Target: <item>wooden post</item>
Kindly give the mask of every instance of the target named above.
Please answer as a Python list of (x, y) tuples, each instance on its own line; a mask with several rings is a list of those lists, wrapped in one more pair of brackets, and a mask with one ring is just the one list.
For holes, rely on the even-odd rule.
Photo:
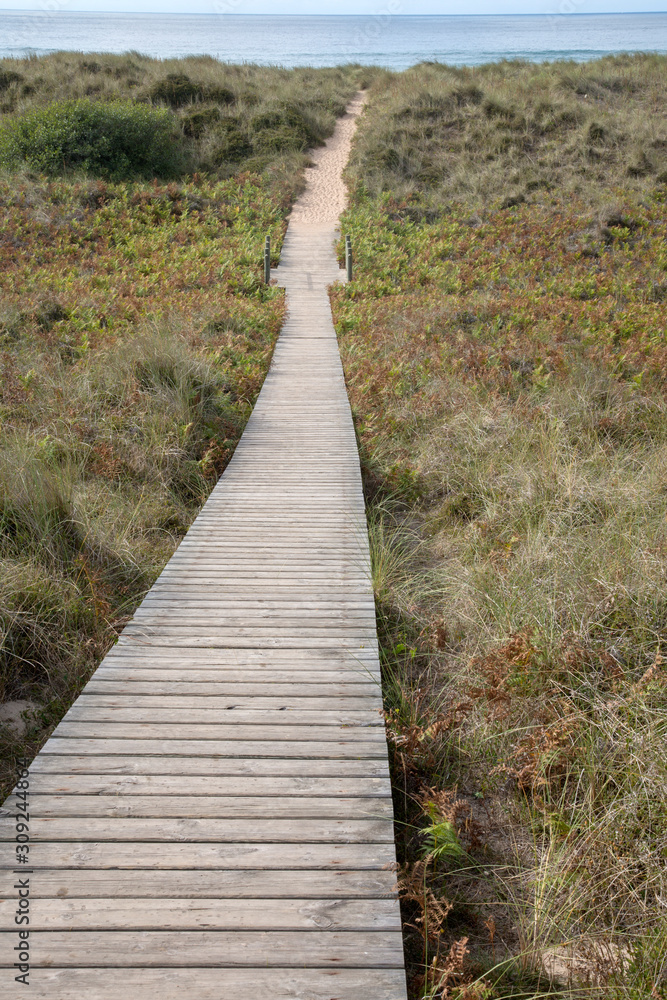
[(267, 285), (270, 284), (271, 260), (271, 245), (270, 236), (266, 236), (266, 240), (264, 254), (264, 280)]
[(351, 236), (346, 234), (345, 251), (345, 255), (347, 278), (348, 282), (353, 280), (353, 262), (352, 253)]

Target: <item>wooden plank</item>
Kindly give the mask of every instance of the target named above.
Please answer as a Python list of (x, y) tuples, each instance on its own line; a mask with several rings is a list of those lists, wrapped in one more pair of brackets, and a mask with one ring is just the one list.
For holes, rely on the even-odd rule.
[(369, 609), (358, 607), (345, 610), (325, 607), (308, 609), (302, 613), (295, 602), (290, 606), (267, 608), (257, 606), (248, 600), (237, 599), (232, 601), (207, 603), (174, 598), (165, 595), (162, 600), (152, 599), (138, 608), (135, 614), (135, 621), (156, 619), (166, 623), (172, 615), (179, 621), (200, 617), (223, 621), (232, 620), (242, 625), (255, 626), (264, 623), (286, 626), (313, 625), (319, 627), (326, 625), (351, 627), (375, 625), (374, 613)]
[(287, 744), (309, 742), (340, 741), (386, 745), (384, 729), (375, 725), (332, 725), (325, 727), (292, 724), (288, 721), (283, 725), (208, 724), (131, 722), (133, 723), (62, 721), (53, 733), (55, 739), (154, 740), (240, 741), (261, 744), (265, 741), (283, 742)]
[[(164, 795), (87, 795), (83, 794), (47, 795), (36, 792), (30, 796), (30, 810), (31, 822), (49, 817), (88, 817), (221, 818), (251, 818), (264, 819), (269, 815), (275, 819), (338, 818), (393, 819), (391, 798), (353, 798), (297, 795), (274, 798), (244, 795), (231, 796)], [(6, 808), (0, 809), (0, 819), (8, 815), (13, 816), (14, 811)]]
[(183, 709), (197, 709), (220, 710), (257, 715), (265, 711), (293, 711), (318, 712), (324, 702), (331, 714), (350, 711), (356, 713), (364, 711), (367, 721), (382, 710), (379, 697), (355, 697), (323, 698), (291, 696), (287, 697), (248, 697), (240, 699), (207, 694), (185, 696), (164, 691), (158, 694), (138, 695), (132, 687), (123, 694), (109, 694), (83, 693), (75, 703), (93, 708), (125, 708), (129, 703), (137, 709), (176, 707)]
[[(171, 841), (265, 843), (393, 843), (393, 824), (390, 820), (344, 819), (333, 818), (317, 819), (213, 819), (135, 818), (115, 817), (109, 818), (87, 817), (84, 824), (73, 818), (42, 818), (31, 814), (30, 830), (31, 842), (84, 840), (120, 842), (125, 841), (147, 841), (158, 843)], [(0, 816), (0, 840), (13, 841), (15, 836), (15, 819)]]
[[(30, 938), (33, 968), (53, 967), (92, 968), (197, 968), (201, 966), (212, 968), (255, 968), (260, 956), (264, 968), (296, 967), (301, 969), (344, 968), (401, 969), (403, 965), (402, 938), (400, 932), (297, 931), (145, 931), (141, 933), (109, 930), (104, 933), (92, 931), (33, 931)], [(11, 968), (16, 935), (13, 931), (0, 933), (0, 968)]]
[[(119, 645), (123, 644), (132, 649), (144, 647), (155, 649), (172, 647), (185, 649), (194, 647), (211, 648), (247, 648), (248, 644), (256, 644), (260, 639), (249, 637), (217, 637), (213, 634), (184, 638), (166, 635), (152, 637), (126, 634), (122, 633), (118, 641)], [(262, 640), (263, 644), (270, 647), (293, 649), (297, 648), (310, 649), (316, 647), (327, 648), (338, 643), (335, 637), (324, 636), (320, 638), (302, 637), (291, 634), (283, 637), (268, 637)], [(350, 638), (344, 644), (350, 650), (374, 648), (369, 641), (357, 644)]]
[[(68, 722), (132, 723), (181, 724), (201, 724), (206, 726), (233, 725), (256, 726), (256, 725), (310, 727), (370, 727), (382, 728), (385, 723), (378, 708), (374, 711), (369, 707), (362, 710), (327, 711), (307, 710), (280, 705), (272, 709), (241, 710), (232, 705), (224, 709), (217, 709), (206, 704), (207, 699), (201, 699), (204, 705), (192, 708), (164, 706), (164, 698), (161, 704), (148, 707), (102, 707), (91, 705), (88, 698), (80, 700), (64, 717)], [(326, 705), (324, 698), (319, 704)]]
[[(67, 868), (54, 871), (37, 870), (32, 867), (35, 877), (31, 879), (31, 899), (173, 899), (253, 899), (265, 901), (271, 899), (394, 899), (396, 895), (396, 874), (390, 870), (367, 871), (346, 869), (318, 870), (286, 870), (230, 869), (145, 870), (138, 867), (131, 870), (91, 870)], [(0, 897), (13, 897), (17, 877), (14, 872), (0, 870)]]
[[(138, 898), (52, 899), (31, 898), (30, 915), (31, 935), (39, 931), (79, 930), (88, 932), (177, 930), (260, 931), (389, 931), (400, 932), (401, 926), (397, 907), (394, 900), (300, 899), (289, 898), (273, 899), (211, 899), (161, 898), (158, 905), (153, 899)], [(0, 900), (0, 927), (11, 927), (16, 909), (15, 899)]]
[(139, 647), (132, 649), (116, 644), (102, 662), (102, 667), (126, 665), (129, 658), (135, 666), (146, 667), (153, 665), (167, 669), (173, 665), (179, 668), (224, 669), (250, 669), (294, 672), (308, 670), (319, 680), (321, 672), (333, 672), (344, 677), (348, 673), (368, 672), (378, 676), (380, 668), (377, 653), (374, 649), (358, 650), (346, 650), (339, 648), (294, 648), (272, 649), (260, 645), (241, 648), (218, 649), (192, 648), (187, 651), (165, 648), (157, 653), (148, 648), (143, 650)]
[(371, 616), (375, 619), (375, 607), (372, 598), (343, 601), (328, 600), (314, 601), (286, 599), (280, 600), (267, 600), (259, 596), (245, 595), (224, 597), (215, 595), (201, 596), (196, 599), (179, 598), (166, 594), (159, 595), (150, 590), (134, 616), (153, 609), (159, 612), (169, 613), (173, 611), (185, 613), (191, 609), (204, 610), (241, 612), (264, 617), (272, 617), (288, 612), (299, 615), (303, 620), (313, 617), (330, 617), (334, 619), (353, 618)]
[(305, 685), (323, 693), (325, 686), (347, 687), (358, 686), (370, 689), (371, 694), (380, 690), (380, 675), (362, 665), (355, 669), (324, 670), (290, 670), (252, 665), (246, 667), (195, 665), (191, 666), (187, 660), (181, 664), (156, 661), (154, 665), (132, 657), (132, 662), (120, 664), (116, 658), (113, 663), (108, 660), (100, 666), (94, 676), (94, 680), (124, 680), (128, 678), (145, 679), (157, 682), (161, 680), (210, 681), (240, 685), (259, 684), (271, 684), (276, 686)]
[[(217, 679), (242, 683), (274, 679), (274, 683), (342, 684), (349, 683), (372, 683), (379, 685), (381, 681), (380, 665), (374, 650), (350, 650), (348, 659), (335, 659), (331, 662), (286, 657), (273, 663), (269, 660), (248, 660), (246, 654), (254, 652), (256, 647), (217, 649), (198, 648), (196, 657), (191, 649), (184, 651), (176, 648), (164, 647), (160, 649), (138, 645), (116, 645), (93, 676), (113, 678), (111, 671), (162, 671), (167, 679), (175, 679), (174, 670), (185, 674), (184, 680)], [(153, 680), (160, 680), (160, 675), (152, 672), (146, 675)], [(281, 649), (274, 652), (289, 653), (290, 649)], [(192, 671), (202, 671), (200, 678)]]
[(192, 612), (184, 615), (143, 615), (125, 627), (123, 634), (151, 634), (155, 632), (169, 636), (174, 635), (187, 636), (213, 633), (217, 637), (232, 633), (238, 636), (258, 638), (287, 635), (318, 638), (325, 634), (328, 638), (365, 640), (375, 636), (375, 622), (338, 622), (326, 620), (321, 621), (277, 618), (252, 620), (235, 616), (219, 616), (209, 612), (197, 615)]
[(259, 624), (255, 626), (237, 626), (233, 623), (208, 621), (191, 617), (180, 621), (174, 620), (169, 624), (147, 621), (138, 621), (127, 625), (123, 630), (120, 642), (132, 637), (158, 640), (160, 644), (169, 646), (173, 641), (188, 640), (187, 645), (197, 645), (196, 640), (209, 637), (217, 643), (224, 639), (223, 648), (231, 648), (245, 644), (239, 640), (249, 639), (260, 640), (268, 646), (285, 646), (284, 639), (303, 648), (308, 648), (339, 643), (345, 646), (370, 646), (375, 641), (372, 628), (359, 626), (350, 627), (326, 623), (319, 625), (296, 624), (284, 627), (280, 624)]
[(41, 968), (31, 970), (29, 991), (17, 984), (8, 986), (7, 1000), (18, 1000), (28, 993), (31, 1000), (127, 1000), (128, 996), (141, 1000), (158, 997), (162, 1000), (181, 1000), (193, 996), (193, 985), (196, 985), (196, 1000), (269, 1000), (354, 1000), (372, 996), (373, 1000), (405, 1000), (405, 973), (400, 969), (321, 969), (295, 970), (282, 967), (273, 969), (247, 967), (240, 969), (197, 968), (179, 969), (161, 967), (116, 969), (112, 977), (103, 969), (54, 969)]
[(311, 678), (307, 681), (300, 682), (298, 676), (287, 682), (273, 682), (269, 673), (265, 681), (258, 678), (250, 682), (228, 681), (214, 673), (184, 671), (180, 672), (146, 671), (136, 670), (133, 676), (132, 671), (120, 671), (113, 673), (97, 673), (85, 688), (89, 694), (166, 695), (214, 696), (232, 698), (234, 704), (239, 703), (239, 699), (256, 696), (289, 699), (298, 697), (301, 692), (303, 697), (314, 698), (374, 699), (377, 705), (381, 704), (379, 682), (370, 682), (358, 677), (340, 684), (334, 683), (310, 683)]
[[(374, 650), (349, 650), (346, 657), (334, 657), (331, 662), (313, 658), (306, 659), (288, 654), (299, 650), (284, 649), (266, 650), (287, 655), (272, 662), (268, 656), (264, 659), (251, 658), (247, 655), (255, 653), (256, 647), (218, 649), (192, 648), (184, 652), (180, 649), (167, 647), (157, 650), (151, 647), (116, 645), (100, 666), (94, 676), (105, 677), (113, 670), (147, 671), (160, 670), (173, 679), (169, 671), (187, 672), (185, 679), (197, 679), (190, 671), (204, 671), (204, 679), (235, 680), (242, 683), (256, 678), (262, 681), (272, 678), (277, 683), (307, 682), (311, 684), (380, 683), (381, 673), (378, 658)], [(158, 680), (160, 676), (151, 673), (150, 678)], [(319, 650), (326, 654), (327, 648)]]
[[(388, 780), (383, 777), (314, 777), (296, 776), (290, 777), (236, 776), (196, 776), (135, 774), (131, 775), (63, 773), (45, 774), (32, 771), (30, 781), (30, 797), (49, 795), (91, 796), (143, 796), (147, 795), (200, 796), (263, 796), (271, 798), (286, 796), (302, 796), (322, 798), (385, 798), (391, 795)], [(266, 808), (273, 810), (276, 804), (267, 803)]]
[[(80, 836), (67, 841), (44, 841), (31, 844), (30, 868), (37, 871), (43, 869), (65, 869), (188, 870), (194, 867), (203, 871), (223, 869), (231, 871), (243, 870), (249, 867), (260, 870), (346, 869), (351, 871), (380, 869), (395, 864), (394, 842), (354, 843), (284, 843), (280, 842), (254, 843), (177, 841), (160, 842), (158, 848), (153, 841), (84, 841)], [(12, 871), (16, 862), (15, 844), (11, 841), (0, 844), (0, 865)]]
[(386, 754), (376, 758), (302, 758), (240, 757), (200, 755), (186, 756), (160, 754), (152, 755), (96, 754), (93, 749), (88, 755), (69, 753), (63, 755), (40, 753), (30, 766), (30, 776), (45, 774), (62, 774), (64, 770), (70, 775), (94, 774), (99, 775), (150, 775), (189, 776), (197, 775), (218, 779), (225, 777), (262, 777), (311, 778), (328, 777), (338, 779), (349, 777), (388, 778), (389, 772)]
[[(311, 649), (270, 649), (259, 644), (255, 646), (249, 646), (243, 650), (216, 650), (210, 651), (194, 648), (186, 654), (179, 650), (172, 653), (166, 650), (159, 655), (168, 659), (176, 659), (181, 661), (185, 658), (194, 661), (212, 661), (219, 664), (234, 663), (251, 665), (255, 663), (280, 667), (285, 665), (300, 664), (311, 669), (329, 664), (328, 669), (347, 668), (361, 664), (373, 664), (377, 666), (377, 655), (372, 651), (361, 652), (357, 651), (352, 652), (340, 648), (324, 649), (315, 647)], [(120, 650), (116, 644), (111, 650), (105, 659), (119, 655), (137, 655)], [(147, 656), (155, 655), (148, 652)]]
[(355, 759), (374, 758), (382, 760), (386, 757), (386, 742), (340, 740), (327, 742), (309, 741), (234, 740), (162, 739), (112, 738), (101, 736), (97, 738), (63, 738), (51, 737), (42, 749), (41, 754), (56, 754), (60, 756), (93, 754), (98, 755), (161, 755), (210, 757), (214, 756), (230, 758), (235, 756), (259, 760), (263, 757), (295, 758), (301, 760), (322, 758), (339, 759)]

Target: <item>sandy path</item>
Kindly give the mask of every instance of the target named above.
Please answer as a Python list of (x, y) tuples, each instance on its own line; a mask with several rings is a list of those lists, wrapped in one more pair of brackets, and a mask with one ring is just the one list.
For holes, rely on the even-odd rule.
[(347, 113), (338, 121), (336, 130), (325, 146), (313, 151), (311, 155), (313, 166), (306, 169), (305, 175), (307, 184), (306, 190), (296, 202), (290, 218), (291, 223), (308, 226), (335, 226), (341, 214), (347, 206), (347, 189), (342, 177), (342, 173), (350, 156), (352, 141), (357, 125), (357, 120), (363, 109), (367, 96), (360, 91), (348, 107)]

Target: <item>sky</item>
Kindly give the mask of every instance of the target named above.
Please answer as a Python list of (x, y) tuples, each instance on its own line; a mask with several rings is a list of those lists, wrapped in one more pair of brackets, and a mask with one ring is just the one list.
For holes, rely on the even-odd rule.
[(31, 10), (55, 12), (95, 11), (114, 12), (163, 12), (261, 14), (334, 14), (380, 15), (389, 13), (397, 15), (462, 14), (571, 14), (667, 12), (667, 0), (548, 0), (0, 0), (0, 11)]

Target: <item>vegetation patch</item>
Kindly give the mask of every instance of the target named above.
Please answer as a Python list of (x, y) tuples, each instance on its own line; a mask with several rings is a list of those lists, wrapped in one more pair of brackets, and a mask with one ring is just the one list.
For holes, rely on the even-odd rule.
[[(296, 73), (221, 66), (212, 59), (166, 64), (133, 55), (125, 57), (58, 54), (44, 59), (9, 62), (2, 69), (9, 77), (0, 129), (17, 156), (5, 160), (0, 183), (0, 692), (3, 702), (27, 707), (25, 734), (4, 725), (0, 731), (1, 785), (10, 790), (16, 756), (33, 755), (63, 715), (171, 555), (231, 457), (260, 388), (283, 317), (283, 292), (262, 284), (262, 251), (269, 233), (277, 262), (288, 213), (302, 183), (303, 152), (270, 150), (252, 170), (246, 169), (256, 152), (248, 122), (264, 105), (246, 98), (257, 83), (272, 79), (271, 105), (292, 101), (295, 90), (325, 136), (336, 118), (324, 105), (333, 100), (343, 103), (358, 88), (353, 70)], [(149, 99), (150, 87), (171, 71), (200, 82), (206, 89), (184, 104)], [(173, 148), (182, 149), (183, 158), (172, 171)], [(232, 112), (224, 87), (236, 95)]]
[(116, 180), (155, 176), (175, 179), (197, 173), (222, 178), (233, 176), (241, 167), (262, 171), (278, 157), (293, 156), (292, 170), (301, 168), (304, 150), (322, 143), (333, 131), (336, 120), (362, 80), (360, 67), (282, 70), (274, 67), (230, 66), (208, 57), (161, 61), (134, 54), (122, 56), (92, 54), (83, 59), (75, 53), (58, 53), (32, 60), (4, 60), (0, 66), (0, 167), (11, 170), (22, 168), (54, 175), (85, 171), (90, 175)]
[[(583, 66), (510, 64), (462, 70), (428, 64), (374, 83), (349, 173), (354, 201), (342, 224), (355, 246), (355, 282), (333, 293), (335, 317), (361, 450), (367, 492), (394, 790), (405, 940), (412, 998), (597, 997), (667, 997), (667, 974), (665, 765), (667, 504), (662, 483), (667, 439), (667, 301), (664, 296), (667, 193), (664, 184), (664, 57), (610, 58)], [(643, 149), (652, 169), (632, 171)]]
[(25, 165), (36, 171), (51, 175), (76, 170), (81, 170), (116, 180), (138, 176), (167, 176), (177, 174), (183, 162), (178, 140), (181, 130), (175, 118), (168, 112), (126, 101), (96, 102), (84, 98), (74, 101), (57, 102), (14, 118), (4, 124), (0, 133), (0, 166), (6, 169)]

